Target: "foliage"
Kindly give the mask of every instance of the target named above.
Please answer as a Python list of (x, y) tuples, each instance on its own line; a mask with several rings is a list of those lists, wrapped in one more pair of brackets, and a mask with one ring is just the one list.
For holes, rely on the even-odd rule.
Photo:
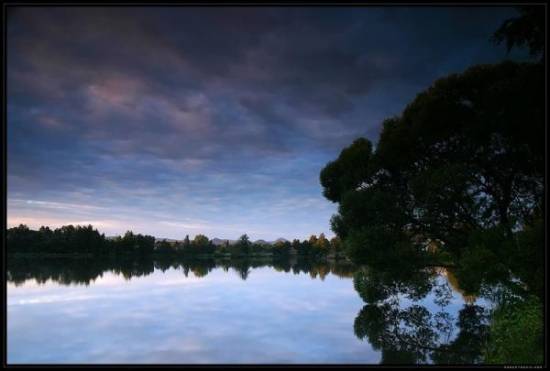
[(509, 254), (509, 265), (514, 273), (522, 282), (526, 284), (529, 291), (538, 296), (540, 300), (544, 300), (545, 266), (544, 268), (545, 258), (545, 225), (542, 216), (537, 218), (530, 224), (526, 225), (522, 231), (517, 233), (517, 243), (514, 251)]
[(527, 46), (530, 52), (531, 56), (544, 58), (545, 38), (544, 39), (545, 29), (545, 7), (541, 5), (536, 6), (522, 6), (518, 7), (520, 16), (506, 20), (494, 34), (493, 39), (496, 43), (501, 43), (505, 41), (508, 51), (515, 47)]
[[(536, 295), (542, 300), (544, 296), (544, 226), (542, 218), (536, 218), (532, 223), (525, 226), (523, 230), (516, 233), (513, 238), (509, 238), (502, 227), (496, 227), (472, 233), (466, 246), (458, 262), (457, 276), (465, 290), (474, 294), (478, 293), (483, 285), (495, 285), (501, 282), (521, 295), (531, 294)], [(518, 278), (523, 285), (518, 285), (514, 278)]]
[(368, 176), (369, 172), (369, 161), (372, 155), (372, 144), (367, 140), (363, 138), (359, 138), (341, 152), (337, 160), (329, 163), (321, 172), (320, 177), (321, 183), (324, 188), (323, 193), (326, 198), (334, 202), (338, 202), (347, 190), (358, 188)]
[(461, 283), (461, 287), (468, 292), (475, 294), (479, 293), (482, 284), (495, 284), (499, 282), (504, 282), (510, 279), (509, 267), (506, 263), (506, 256), (511, 252), (513, 241), (507, 238), (505, 232), (502, 228), (496, 227), (482, 231), (476, 231), (471, 234), (468, 242), (458, 262), (458, 267), (456, 271), (457, 278)]
[(533, 364), (543, 364), (544, 337), (543, 330), (544, 326), (542, 305), (539, 299), (533, 296), (524, 301), (514, 301), (500, 305), (493, 313), (489, 331), (489, 337), (485, 352), (485, 362), (493, 364), (520, 364), (524, 365)]

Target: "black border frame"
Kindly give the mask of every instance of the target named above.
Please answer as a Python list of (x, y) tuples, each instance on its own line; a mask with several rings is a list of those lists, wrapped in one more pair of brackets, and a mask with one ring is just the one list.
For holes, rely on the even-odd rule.
[[(2, 368), (143, 368), (261, 368), (414, 368), (497, 368), (520, 369), (541, 369), (547, 367), (547, 318), (546, 313), (548, 296), (544, 301), (544, 360), (543, 365), (387, 365), (361, 364), (207, 364), (8, 364), (7, 357), (7, 263), (6, 242), (7, 220), (7, 104), (7, 16), (8, 8), (13, 7), (130, 7), (138, 6), (143, 7), (153, 6), (158, 7), (172, 6), (183, 7), (212, 7), (216, 6), (231, 7), (251, 6), (270, 7), (301, 7), (305, 6), (340, 7), (400, 7), (404, 6), (425, 7), (495, 7), (529, 5), (539, 5), (545, 8), (546, 29), (544, 34), (548, 35), (548, 6), (546, 2), (459, 2), (451, 1), (429, 2), (406, 2), (390, 0), (386, 2), (353, 0), (335, 1), (325, 0), (309, 1), (299, 0), (255, 1), (228, 1), (206, 0), (183, 2), (161, 0), (157, 2), (152, 1), (115, 1), (101, 0), (93, 2), (84, 1), (80, 2), (68, 2), (61, 0), (45, 1), (35, 0), (17, 1), (2, 2), (2, 42), (2, 113), (2, 177), (3, 195), (2, 200), (3, 219), (2, 226), (2, 272), (3, 288), (2, 345)], [(545, 130), (545, 154), (548, 159), (547, 139), (548, 135), (548, 113), (546, 105), (545, 110), (546, 123)], [(544, 181), (545, 220), (547, 221), (547, 175), (545, 172)], [(545, 92), (548, 102), (548, 80), (547, 60), (545, 57)], [(545, 257), (545, 288), (547, 277), (547, 263), (548, 257), (546, 248), (544, 253)], [(547, 248), (547, 229), (545, 229), (545, 244)]]

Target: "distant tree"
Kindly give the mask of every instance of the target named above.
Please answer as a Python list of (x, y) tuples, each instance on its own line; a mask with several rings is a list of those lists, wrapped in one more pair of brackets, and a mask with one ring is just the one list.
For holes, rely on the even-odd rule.
[(165, 239), (162, 239), (157, 245), (156, 250), (160, 253), (170, 253), (174, 252), (174, 250), (170, 243)]
[(251, 241), (250, 243), (250, 238), (245, 234), (244, 234), (240, 236), (239, 241), (242, 244), (246, 245), (250, 245)]
[(236, 244), (239, 249), (241, 254), (245, 255), (249, 254), (251, 249), (251, 245), (252, 245), (249, 238), (246, 234), (243, 234), (239, 239)]
[(312, 246), (314, 246), (318, 243), (317, 242), (318, 239), (316, 235), (311, 235), (308, 241)]
[(183, 251), (183, 243), (180, 241), (176, 240), (175, 242), (174, 240), (172, 247), (175, 252), (179, 253)]
[(291, 243), (288, 241), (283, 241), (279, 240), (274, 244), (273, 249), (273, 253), (275, 257), (281, 258), (285, 258), (289, 257), (291, 248)]
[(303, 245), (302, 244), (299, 239), (294, 239), (291, 244), (292, 249), (299, 255), (303, 255), (304, 252), (302, 248)]
[(191, 254), (209, 254), (214, 252), (214, 246), (211, 242), (206, 236), (201, 234), (197, 234), (191, 243)]
[(325, 237), (324, 233), (320, 233), (319, 237), (315, 243), (315, 247), (319, 249), (322, 253), (328, 253), (328, 252), (330, 248), (330, 241)]
[(182, 242), (181, 246), (181, 250), (183, 254), (187, 254), (191, 253), (192, 248), (191, 243), (189, 237), (189, 235), (186, 235)]
[(205, 237), (207, 236), (201, 234), (197, 234), (194, 238), (192, 242), (192, 245), (198, 248), (207, 248), (210, 242), (209, 241), (208, 237)]

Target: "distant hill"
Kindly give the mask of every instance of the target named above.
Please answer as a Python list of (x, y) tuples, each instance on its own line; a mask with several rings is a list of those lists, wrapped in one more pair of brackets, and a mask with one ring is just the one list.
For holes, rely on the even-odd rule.
[(176, 239), (162, 238), (156, 238), (155, 236), (155, 241), (162, 241), (164, 240), (168, 242), (178, 242), (181, 241)]
[(211, 240), (212, 244), (213, 244), (217, 246), (221, 245), (225, 245), (228, 242), (230, 246), (231, 245), (235, 244), (238, 241), (236, 240), (232, 240), (224, 239), (214, 238)]
[(262, 245), (271, 245), (272, 243), (273, 242), (269, 242), (262, 239), (261, 239), (254, 241), (255, 244)]
[[(227, 239), (213, 238), (211, 241), (213, 245), (218, 246), (225, 245), (228, 241), (230, 246), (238, 242), (238, 240), (231, 240)], [(274, 241), (268, 241), (261, 239), (256, 240), (251, 242), (256, 244), (265, 245), (272, 245), (278, 242), (287, 242), (286, 238), (279, 238)], [(159, 238), (155, 237), (155, 241), (162, 241), (164, 240), (171, 243), (179, 242), (183, 242), (183, 240), (174, 239), (166, 238)], [(120, 236), (107, 236), (106, 239), (112, 240)]]
[[(229, 245), (232, 245), (238, 242), (238, 240), (232, 240), (226, 239), (214, 238), (210, 241), (216, 246), (225, 245), (226, 242), (229, 242)], [(280, 241), (284, 242), (289, 241), (283, 238), (278, 238), (277, 240), (273, 241), (268, 241), (261, 239), (256, 240), (251, 242), (256, 244), (267, 245), (272, 245)]]
[(278, 242), (287, 242), (289, 241), (284, 238), (278, 238), (278, 239), (270, 243), (270, 244), (274, 244)]

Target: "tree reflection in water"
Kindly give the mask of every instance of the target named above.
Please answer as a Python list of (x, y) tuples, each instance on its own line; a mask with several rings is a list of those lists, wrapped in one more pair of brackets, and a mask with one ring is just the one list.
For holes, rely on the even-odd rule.
[(143, 258), (131, 259), (101, 259), (79, 258), (12, 258), (8, 260), (7, 275), (8, 281), (18, 286), (29, 280), (34, 280), (39, 284), (43, 284), (50, 280), (64, 285), (77, 284), (88, 285), (107, 272), (118, 274), (129, 280), (135, 277), (147, 276), (157, 270), (164, 272), (169, 269), (180, 269), (187, 278), (190, 271), (197, 277), (205, 277), (215, 268), (220, 267), (226, 271), (232, 270), (236, 272), (241, 279), (246, 280), (254, 268), (271, 267), (277, 271), (296, 274), (305, 273), (314, 278), (324, 279), (326, 275), (330, 273), (343, 278), (352, 278), (355, 267), (347, 261), (337, 261), (331, 262), (302, 259), (231, 259), (224, 260), (210, 259), (174, 259), (169, 257), (158, 259)]
[[(371, 267), (363, 267), (354, 274), (354, 287), (366, 304), (359, 312), (354, 323), (354, 331), (358, 338), (368, 340), (374, 349), (382, 352), (381, 364), (419, 364), (426, 363), (449, 364), (474, 364), (481, 361), (483, 343), (487, 334), (489, 313), (487, 309), (475, 304), (475, 297), (465, 294), (459, 287), (452, 273), (440, 268), (408, 269), (404, 267), (385, 268), (381, 270)], [(448, 307), (453, 299), (452, 290), (461, 294), (464, 303), (455, 319)]]

